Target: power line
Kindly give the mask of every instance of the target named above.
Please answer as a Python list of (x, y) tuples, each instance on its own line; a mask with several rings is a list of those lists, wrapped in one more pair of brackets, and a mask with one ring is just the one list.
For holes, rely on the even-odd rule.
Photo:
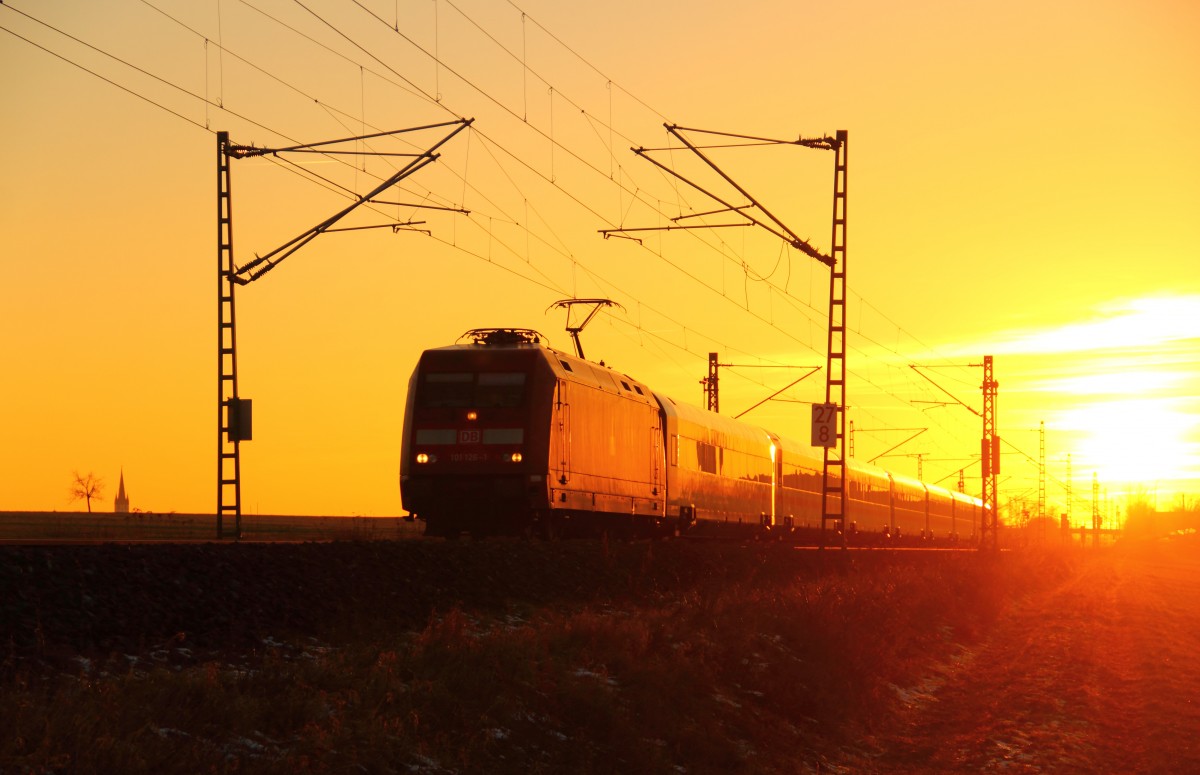
[[(46, 53), (91, 75), (119, 89), (199, 128), (208, 131), (204, 125), (170, 108), (111, 79), (33, 41), (1, 24), (0, 29)], [(62, 34), (67, 35), (49, 25), (45, 25)], [(4, 8), (13, 8), (6, 4), (0, 3)]]
[[(497, 148), (503, 151), (513, 160), (561, 191), (592, 215), (600, 220), (605, 220), (603, 214), (593, 208), (588, 204), (561, 186), (551, 177), (527, 162), (520, 156), (514, 153), (483, 131), (476, 128), (480, 136), (490, 141)], [(326, 19), (300, 3), (299, 5), (327, 26), (333, 30), (361, 51), (403, 79), (401, 75), (364, 47), (356, 42)], [(515, 117), (515, 112), (494, 98), (485, 91), (461, 75), (455, 70), (447, 65), (448, 70), (483, 95)], [(554, 144), (562, 148), (598, 174), (602, 174), (602, 171), (586, 162), (577, 154), (537, 128), (530, 126), (536, 131)], [(651, 250), (650, 252), (690, 278), (713, 290), (713, 289), (694, 275), (675, 263), (667, 260), (662, 254)], [(408, 79), (403, 80), (418, 91), (420, 95), (446, 109), (444, 105)], [(434, 58), (434, 56), (402, 33), (400, 36), (427, 56)], [(750, 313), (755, 317), (791, 337), (791, 335), (774, 325), (771, 321), (756, 313)], [(303, 36), (307, 39), (335, 54), (342, 56), (326, 45), (308, 36)], [(295, 28), (275, 18), (267, 15), (271, 19), (295, 32)], [(789, 299), (793, 298), (790, 293), (780, 290), (781, 298)], [(382, 24), (387, 25), (378, 15), (368, 11), (372, 17)], [(766, 284), (779, 290), (777, 286), (763, 279)], [(637, 198), (637, 191), (629, 191), (632, 197)], [(744, 260), (740, 265), (744, 269), (748, 266)], [(729, 299), (728, 295), (721, 292), (717, 292), (723, 297)], [(800, 340), (796, 339), (800, 344), (807, 344)], [(438, 60), (440, 64), (445, 65), (445, 63)], [(748, 310), (748, 306), (742, 309)]]
[[(799, 305), (803, 305), (815, 313), (819, 312), (804, 300), (796, 296), (785, 286), (781, 287), (772, 280), (783, 258), (778, 257), (772, 271), (765, 275), (757, 273), (745, 259), (735, 259), (740, 252), (723, 240), (718, 240), (715, 246), (707, 240), (696, 238), (705, 248), (719, 253), (722, 264), (726, 261), (735, 264), (745, 277), (766, 286), (768, 302), (778, 293), (779, 300), (796, 312), (806, 315)], [(580, 155), (564, 144), (564, 141), (523, 120), (523, 122), (539, 135), (580, 161), (590, 171), (612, 182), (618, 192), (629, 196), (630, 207), (638, 201), (664, 217), (660, 201), (656, 201), (643, 186), (625, 185), (624, 178), (627, 172), (622, 165), (617, 165), (616, 169), (610, 169), (606, 175), (603, 170), (588, 162)], [(785, 336), (811, 349), (814, 349), (794, 334), (780, 327), (774, 320), (774, 315), (769, 316), (752, 309), (748, 298), (744, 304), (738, 303), (725, 291), (709, 283), (686, 266), (677, 261), (668, 259), (664, 252), (643, 244), (642, 248), (664, 262), (667, 266), (729, 301), (756, 320), (779, 332)], [(500, 142), (498, 138), (479, 132), (480, 138), (524, 168), (530, 171), (579, 206), (585, 211), (602, 222), (610, 222), (590, 201), (560, 180), (555, 180), (553, 175), (548, 176), (521, 156)], [(207, 129), (198, 122), (152, 98), (123, 85), (38, 44), (6, 28), (4, 29), (40, 49), (74, 65), (87, 72), (195, 126)], [(556, 234), (550, 224), (543, 219), (544, 227), (549, 230), (554, 242), (558, 243), (562, 248), (555, 247), (550, 240), (543, 237), (540, 233), (541, 229), (534, 229), (532, 224), (525, 218), (527, 233), (531, 235), (542, 244), (571, 262), (572, 267), (578, 267), (595, 281), (604, 280), (601, 275), (588, 267), (568, 248), (560, 235)], [(399, 81), (383, 75), (372, 69), (371, 73), (382, 78), (390, 85), (429, 102), (448, 112), (448, 108), (437, 100), (435, 95), (430, 95), (393, 68), (389, 67), (364, 47), (355, 43), (359, 50), (388, 69)], [(228, 50), (222, 45), (217, 46), (222, 53), (228, 53), (247, 66), (266, 75), (281, 86), (289, 89), (309, 99), (323, 110), (341, 115), (348, 119), (353, 118), (352, 114), (337, 108), (314, 97), (285, 79), (272, 74), (267, 70)], [(199, 95), (170, 83), (140, 68), (135, 67), (119, 57), (106, 54), (121, 63), (171, 86), (209, 106), (217, 108), (233, 116), (281, 137), (287, 137), (283, 133), (238, 113), (227, 109), (222, 105)], [(247, 4), (249, 8), (288, 28), (291, 32), (341, 57), (346, 58), (331, 47), (268, 15), (251, 5)], [(612, 131), (616, 129), (611, 122), (604, 122), (592, 113), (586, 111), (582, 111), (592, 132), (601, 143), (605, 144), (605, 139), (596, 129), (596, 125)], [(461, 177), (464, 193), (469, 190), (482, 197), (498, 211), (503, 212), (503, 207), (491, 198), (482, 190), (468, 182), (468, 177), (465, 173)], [(480, 218), (472, 216), (471, 221), (515, 257), (521, 253), (502, 240), (491, 230), (485, 227)], [(339, 188), (344, 196), (349, 189), (309, 170), (297, 167), (292, 170), (325, 182), (323, 185)], [(534, 20), (530, 20), (546, 32), (549, 36), (603, 77), (603, 73), (593, 65)], [(516, 116), (515, 112), (498, 100), (464, 78), (463, 80), (492, 102), (502, 107), (511, 115)], [(145, 0), (141, 0), (149, 7), (157, 11), (192, 33), (206, 39), (200, 33), (175, 19)], [(898, 354), (896, 350), (886, 347), (860, 329), (858, 333), (864, 340), (885, 350)], [(869, 386), (878, 390), (882, 393), (899, 399), (898, 395), (869, 379), (865, 379)], [(432, 59), (457, 77), (463, 78), (438, 56), (437, 52), (433, 52)], [(616, 88), (633, 98), (631, 93), (605, 77), (607, 89)], [(528, 280), (542, 287), (553, 288), (559, 293), (563, 290), (555, 283), (544, 284), (534, 279)], [(580, 104), (561, 90), (557, 90), (560, 97), (573, 106)], [(458, 250), (475, 255), (462, 244), (445, 243)], [(535, 69), (529, 68), (530, 72), (544, 83), (548, 83)], [(662, 314), (649, 305), (638, 300), (639, 305), (651, 310), (658, 314)], [(902, 334), (909, 334), (889, 319), (887, 320)], [(433, 191), (427, 191), (417, 195), (439, 197)], [(636, 101), (651, 112), (658, 112), (640, 100)], [(534, 265), (528, 264), (548, 280), (548, 276)], [(622, 291), (629, 298), (637, 300), (638, 296)], [(855, 369), (853, 373), (859, 378), (863, 378), (864, 374)], [(686, 204), (686, 200), (681, 196), (676, 196), (681, 204)], [(478, 27), (478, 22), (462, 14)], [(680, 324), (681, 330), (685, 331), (691, 328)], [(611, 153), (612, 145), (610, 140), (607, 144)], [(613, 176), (614, 172), (618, 173), (618, 179), (614, 180)], [(626, 137), (623, 133), (617, 132), (618, 137)], [(457, 12), (463, 13), (457, 6), (453, 6)], [(499, 45), (491, 34), (487, 36)], [(72, 36), (67, 36), (81, 43), (79, 39)], [(514, 223), (520, 220), (509, 216)], [(807, 321), (811, 324), (813, 318), (809, 317)], [(530, 197), (524, 196), (525, 201), (529, 201)], [(521, 189), (513, 182), (514, 188)], [(58, 29), (46, 24), (62, 34)], [(865, 352), (858, 348), (854, 349), (860, 352)], [(507, 52), (509, 56), (513, 56), (512, 52)], [(471, 130), (473, 134), (479, 130)], [(503, 169), (504, 165), (497, 163)], [(727, 255), (726, 250), (733, 256)]]
[(542, 30), (561, 46), (575, 56), (609, 83), (618, 86), (625, 94), (664, 121), (668, 120), (665, 116), (630, 92), (617, 84), (592, 63), (568, 45), (510, 0), (507, 1), (515, 9), (520, 12), (523, 18), (527, 18)]

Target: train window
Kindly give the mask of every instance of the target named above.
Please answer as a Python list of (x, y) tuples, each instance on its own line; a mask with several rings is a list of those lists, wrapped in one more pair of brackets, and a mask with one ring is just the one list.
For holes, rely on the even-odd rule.
[(697, 451), (698, 465), (700, 470), (708, 473), (716, 473), (718, 469), (718, 448), (714, 445), (703, 442), (697, 441)]
[(573, 368), (571, 366), (568, 362), (561, 360), (560, 359), (560, 363), (564, 369), (568, 372), (573, 372)]
[(449, 373), (425, 373), (418, 398), (419, 405), (427, 408), (519, 407), (523, 401), (526, 374), (518, 372), (509, 372), (474, 374), (463, 372)]
[(425, 407), (465, 407), (470, 405), (474, 390), (474, 375), (470, 373), (425, 373), (419, 394), (420, 404)]
[(519, 372), (506, 372), (502, 373), (483, 373), (479, 375), (475, 398), (476, 405), (482, 407), (516, 407), (522, 403), (526, 374)]

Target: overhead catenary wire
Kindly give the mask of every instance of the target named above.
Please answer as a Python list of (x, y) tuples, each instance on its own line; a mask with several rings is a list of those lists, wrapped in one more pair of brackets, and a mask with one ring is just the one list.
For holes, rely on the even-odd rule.
[[(602, 274), (588, 266), (588, 262), (581, 260), (579, 253), (570, 249), (562, 235), (557, 233), (543, 217), (541, 227), (534, 228), (534, 224), (526, 217), (525, 224), (532, 239), (548, 247), (554, 243), (553, 254), (562, 256), (571, 263), (573, 272), (576, 266), (586, 275), (595, 279), (601, 278)], [(739, 251), (729, 246), (732, 256), (727, 259), (736, 266), (749, 278), (757, 282), (765, 282), (768, 288), (776, 289), (768, 293), (767, 299), (768, 303), (772, 301), (776, 292), (788, 305), (805, 304), (803, 299), (794, 295), (788, 290), (786, 284), (782, 289), (770, 282), (780, 264), (777, 258), (775, 269), (764, 277), (755, 272), (753, 265), (748, 261), (738, 258)], [(629, 197), (630, 207), (635, 202), (642, 202), (661, 213), (661, 205), (644, 189), (631, 180), (627, 184), (625, 174), (622, 170), (621, 165), (617, 165), (615, 181), (612, 169), (607, 170), (597, 167), (591, 167), (593, 173), (602, 175), (617, 185), (617, 191), (623, 195)], [(601, 222), (609, 221), (602, 214), (603, 210), (591, 204), (591, 200), (572, 190), (570, 183), (558, 176), (551, 175), (548, 179), (545, 175), (538, 174), (541, 178), (590, 213), (598, 217)], [(652, 246), (647, 245), (642, 247), (650, 253), (663, 260), (665, 264), (673, 270), (681, 272), (691, 280), (709, 288), (710, 291), (727, 300), (734, 301), (726, 293), (689, 270), (687, 266), (681, 262), (669, 260), (668, 256), (661, 250), (655, 251)], [(519, 153), (509, 148), (498, 138), (493, 138), (479, 131), (480, 147), (490, 143), (492, 149), (499, 149), (497, 152), (522, 165), (523, 168), (540, 174), (527, 160), (521, 158)], [(89, 71), (108, 82), (175, 115), (191, 124), (207, 131), (206, 127), (186, 115), (182, 114), (166, 105), (133, 90), (99, 74)], [(266, 126), (264, 122), (257, 121), (249, 116), (241, 115), (220, 105), (221, 100), (214, 102), (199, 95), (191, 94), (202, 104), (220, 109), (238, 118), (282, 137), (284, 133)], [(761, 323), (778, 331), (782, 331), (774, 317), (774, 313), (761, 313), (751, 309), (751, 303), (748, 299), (745, 303), (734, 304), (739, 308)], [(615, 130), (615, 126), (610, 122), (605, 122), (599, 117), (585, 111), (583, 113), (588, 125), (593, 127), (593, 134), (603, 143), (603, 137), (594, 131), (594, 127), (607, 127), (610, 131)], [(424, 98), (432, 98), (431, 104), (437, 104), (440, 88), (435, 88), (434, 94), (428, 96), (421, 90), (416, 88), (412, 81), (406, 81), (411, 86), (406, 90), (415, 96), (420, 95)], [(876, 339), (871, 337), (868, 332), (858, 331), (858, 338), (875, 346), (890, 350), (894, 353), (898, 352), (897, 348), (884, 348)], [(478, 191), (469, 183), (469, 173), (460, 175), (463, 194), (462, 199), (466, 198), (466, 191), (474, 192)], [(394, 77), (388, 79), (389, 84), (398, 88), (405, 88), (406, 78), (397, 72)], [(615, 89), (625, 94), (629, 94), (628, 90), (605, 76), (604, 81), (606, 89)], [(320, 109), (332, 113), (339, 113), (337, 108), (314, 98), (314, 102)], [(567, 140), (553, 132), (548, 138), (556, 147), (562, 147)], [(237, 57), (226, 49), (221, 43), (219, 34), (217, 47), (221, 56), (229, 54), (231, 61)], [(599, 74), (603, 76), (603, 72), (581, 56), (573, 49), (563, 44), (566, 48), (595, 70)], [(276, 79), (272, 76), (274, 80), (287, 88), (292, 89), (297, 88), (287, 79)], [(626, 298), (637, 299), (641, 305), (645, 301), (638, 298), (641, 294), (634, 294), (626, 290)], [(790, 340), (803, 343), (795, 334), (789, 331), (784, 333)], [(569, 99), (564, 91), (557, 88), (556, 99)], [(433, 51), (433, 58), (441, 66), (441, 51)], [(486, 231), (487, 225), (482, 222), (482, 214), (475, 225)], [(545, 29), (542, 25), (530, 17), (528, 22), (540, 29)], [(809, 303), (808, 307), (813, 315), (824, 313), (814, 308)], [(365, 126), (365, 115), (360, 114), (366, 111), (360, 111), (358, 118)], [(540, 233), (544, 230), (550, 233), (550, 239), (543, 238)], [(562, 292), (557, 283), (552, 283), (550, 287), (555, 288), (556, 292)], [(561, 43), (560, 39), (547, 30), (547, 34), (557, 41)], [(699, 240), (704, 244), (711, 247), (716, 247), (706, 240)], [(39, 45), (38, 47), (62, 58), (60, 54), (52, 52)], [(692, 326), (680, 326), (680, 330), (689, 329), (695, 330)], [(653, 111), (647, 104), (638, 100), (643, 107)], [(455, 245), (455, 249), (466, 250), (464, 245)], [(461, 14), (461, 9), (451, 4), (455, 11)], [(468, 136), (474, 137), (477, 130), (472, 130)], [(424, 191), (420, 195), (429, 195), (434, 192)], [(444, 104), (439, 107), (452, 113)], [(257, 67), (245, 60), (241, 60), (249, 66)], [(687, 204), (680, 199), (681, 209)], [(479, 192), (481, 197), (488, 198), (485, 193)], [(349, 113), (342, 111), (347, 118), (351, 118)], [(858, 377), (857, 370), (852, 370), (852, 374)], [(321, 44), (314, 39), (310, 38), (314, 44)], [(294, 29), (295, 34), (299, 35), (304, 34)], [(652, 309), (652, 305), (646, 304), (647, 309)], [(263, 73), (268, 72), (263, 68), (259, 68)], [(150, 3), (146, 3), (149, 7), (154, 8)], [(702, 358), (704, 354), (695, 354)], [(534, 72), (534, 77), (541, 77)], [(518, 8), (515, 4), (510, 3), (513, 7)], [(253, 9), (262, 13), (258, 8)], [(305, 174), (311, 173), (306, 169)], [(372, 68), (372, 75), (376, 74)], [(609, 142), (610, 149), (613, 143)], [(474, 216), (470, 219), (476, 221)], [(247, 7), (253, 8), (248, 3)], [(499, 205), (498, 201), (493, 203)], [(577, 104), (572, 101), (570, 104)], [(502, 208), (493, 208), (498, 210)]]
[[(544, 178), (545, 180), (553, 185), (557, 185), (556, 181), (553, 178), (553, 176), (547, 176), (535, 167), (527, 162), (518, 155), (510, 152), (502, 144), (496, 143), (496, 147), (500, 148), (510, 155), (514, 160), (520, 163), (528, 169), (534, 172)], [(603, 214), (597, 211), (589, 206), (584, 202), (560, 187), (560, 190), (562, 190), (566, 193), (579, 204), (589, 210), (590, 213), (599, 219), (603, 220), (604, 218)], [(445, 105), (441, 105), (440, 100), (434, 99), (433, 96), (426, 93), (418, 87), (411, 81), (407, 79), (403, 79), (411, 86), (418, 91), (416, 92), (425, 96), (426, 98), (431, 99), (445, 109)], [(336, 30), (336, 27), (333, 27), (330, 23), (319, 16), (302, 4), (299, 5), (310, 13), (311, 13), (319, 19), (325, 24)], [(314, 43), (321, 46), (334, 53), (332, 49), (330, 49), (322, 43), (314, 39), (309, 36), (305, 35), (304, 37)], [(267, 16), (278, 23), (283, 24), (289, 29), (295, 30), (289, 25), (280, 21), (274, 17)], [(637, 199), (637, 191), (633, 192), (632, 191), (631, 204), (633, 199)], [(747, 263), (743, 261), (741, 265), (744, 269), (748, 267)], [(765, 322), (772, 323), (766, 318), (762, 318), (761, 316), (757, 316)], [(380, 21), (382, 21), (377, 15), (372, 13), (373, 18), (375, 18)], [(368, 52), (363, 48), (359, 46), (360, 49), (364, 51), (364, 53), (371, 54)], [(385, 64), (377, 58), (379, 57), (375, 57), (376, 61), (380, 62), (380, 64)], [(282, 79), (275, 78), (282, 83), (287, 83)], [(554, 142), (552, 136), (546, 136), (551, 140), (552, 144)], [(697, 279), (689, 273), (684, 272), (694, 279)], [(593, 166), (593, 171), (599, 172), (599, 170)], [(143, 0), (141, 1), (149, 5), (148, 0)], [(388, 68), (394, 73), (396, 72), (393, 68)], [(255, 68), (261, 71), (266, 72), (261, 68)], [(487, 137), (486, 134), (481, 133), (481, 136)], [(661, 254), (655, 253), (661, 258), (662, 258)], [(405, 36), (401, 36), (408, 40), (410, 40)], [(575, 154), (571, 154), (578, 158), (580, 158)], [(339, 31), (339, 34), (342, 34), (345, 38), (344, 34)], [(423, 53), (429, 54), (422, 49)], [(784, 296), (791, 296), (785, 293)], [(255, 8), (256, 11), (260, 9)], [(452, 69), (451, 72), (455, 72)], [(398, 75), (399, 77), (399, 73), (395, 73)], [(679, 268), (676, 264), (676, 268)], [(345, 114), (344, 110), (342, 113)], [(416, 45), (415, 43), (412, 45)], [(402, 78), (404, 76), (400, 76)], [(481, 93), (483, 93), (481, 89)]]
[[(155, 10), (159, 10), (161, 13), (161, 10), (156, 8), (145, 0), (143, 0), (144, 3), (153, 8), (155, 8)], [(276, 79), (281, 83), (287, 84), (287, 82), (281, 79)], [(593, 211), (593, 214), (600, 216), (600, 214)], [(256, 68), (259, 69), (260, 71), (267, 72), (264, 70), (262, 70), (262, 68)], [(242, 60), (245, 61), (249, 61), (247, 60)], [(581, 204), (583, 203), (581, 202), (580, 202)], [(172, 16), (171, 18), (173, 18)], [(409, 83), (411, 83), (410, 81)], [(310, 39), (311, 41), (311, 38)], [(744, 262), (743, 263), (744, 265)]]

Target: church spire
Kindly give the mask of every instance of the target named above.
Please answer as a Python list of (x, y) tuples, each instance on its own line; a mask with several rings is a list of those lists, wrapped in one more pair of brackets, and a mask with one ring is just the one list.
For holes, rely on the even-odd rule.
[(114, 513), (129, 513), (129, 501), (126, 493), (123, 476), (123, 469), (122, 467), (119, 483), (118, 492), (114, 499)]

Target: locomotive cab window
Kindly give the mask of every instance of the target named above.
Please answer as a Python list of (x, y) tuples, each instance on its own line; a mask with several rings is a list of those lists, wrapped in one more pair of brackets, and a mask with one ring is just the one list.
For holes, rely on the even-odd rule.
[(467, 407), (471, 402), (474, 390), (474, 374), (457, 372), (455, 373), (427, 373), (423, 375), (419, 397), (421, 406), (432, 408), (450, 407), (454, 408)]
[(479, 373), (476, 394), (476, 405), (484, 407), (516, 407), (522, 403), (526, 374), (519, 372), (510, 372), (506, 373)]
[(423, 375), (418, 398), (419, 405), (428, 408), (518, 407), (523, 401), (526, 374), (519, 372), (474, 373), (464, 372), (432, 372)]

